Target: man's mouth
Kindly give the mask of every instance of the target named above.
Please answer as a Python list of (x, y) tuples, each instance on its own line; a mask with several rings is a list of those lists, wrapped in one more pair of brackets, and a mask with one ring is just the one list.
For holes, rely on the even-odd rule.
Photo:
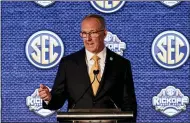
[(95, 43), (88, 43), (88, 46), (92, 47), (94, 44)]

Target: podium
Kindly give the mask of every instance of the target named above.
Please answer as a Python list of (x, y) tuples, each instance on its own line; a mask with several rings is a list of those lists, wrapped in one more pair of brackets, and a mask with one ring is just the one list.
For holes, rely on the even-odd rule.
[(57, 112), (57, 121), (60, 123), (115, 123), (124, 121), (130, 118), (133, 118), (133, 112), (128, 111), (122, 111), (118, 109), (71, 109), (67, 112)]

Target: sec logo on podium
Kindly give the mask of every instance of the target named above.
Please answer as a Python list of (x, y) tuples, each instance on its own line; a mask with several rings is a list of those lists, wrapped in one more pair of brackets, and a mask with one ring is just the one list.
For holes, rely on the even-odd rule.
[(64, 47), (61, 38), (56, 34), (54, 32), (48, 31), (44, 30), (46, 31), (40, 31), (33, 34), (28, 40), (26, 44), (25, 51), (27, 57), (30, 62), (31, 63), (35, 66), (39, 68), (46, 69), (51, 68), (58, 64), (62, 57), (63, 57), (64, 51)]
[(107, 0), (101, 0), (97, 1), (90, 1), (91, 5), (97, 10), (104, 13), (112, 13), (118, 11), (122, 6), (123, 8), (123, 6), (125, 3), (125, 1), (121, 1)]

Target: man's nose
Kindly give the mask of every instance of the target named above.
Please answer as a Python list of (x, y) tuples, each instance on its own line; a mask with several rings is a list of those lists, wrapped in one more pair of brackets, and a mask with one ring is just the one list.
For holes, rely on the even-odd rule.
[(86, 40), (92, 40), (91, 34), (88, 33), (86, 36)]

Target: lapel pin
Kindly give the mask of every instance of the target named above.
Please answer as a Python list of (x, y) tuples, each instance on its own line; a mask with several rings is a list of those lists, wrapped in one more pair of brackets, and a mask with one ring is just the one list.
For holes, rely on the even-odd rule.
[(110, 57), (110, 61), (114, 60), (112, 59), (114, 58)]

